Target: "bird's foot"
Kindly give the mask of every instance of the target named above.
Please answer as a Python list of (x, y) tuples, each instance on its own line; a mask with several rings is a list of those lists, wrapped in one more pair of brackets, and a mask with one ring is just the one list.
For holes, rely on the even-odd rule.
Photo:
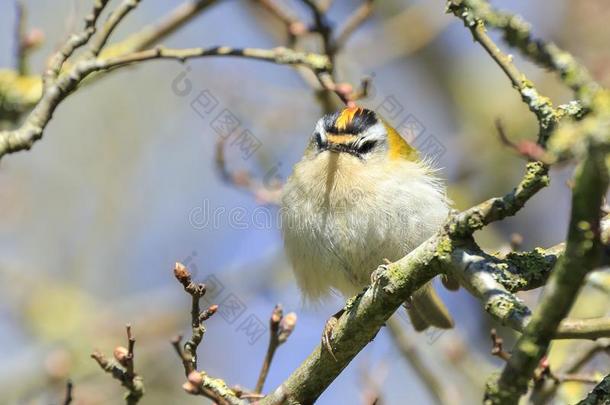
[(392, 263), (388, 259), (384, 259), (384, 264), (379, 265), (371, 274), (370, 276), (370, 280), (371, 284), (375, 284), (383, 272), (387, 271), (388, 269), (388, 265)]
[(345, 311), (345, 309), (342, 309), (336, 313), (329, 318), (326, 322), (324, 328), (321, 341), (322, 348), (328, 351), (335, 361), (338, 361), (333, 351), (332, 346), (332, 337), (334, 328), (337, 324), (339, 319)]

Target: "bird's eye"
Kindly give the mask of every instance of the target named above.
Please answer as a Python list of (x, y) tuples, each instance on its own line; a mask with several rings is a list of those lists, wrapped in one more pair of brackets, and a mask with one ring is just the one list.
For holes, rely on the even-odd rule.
[(363, 154), (365, 154), (369, 152), (374, 148), (377, 143), (377, 140), (370, 140), (363, 142), (358, 148), (358, 153)]
[(321, 134), (318, 132), (317, 131), (314, 135), (314, 140), (318, 149), (321, 149), (323, 146), (324, 145)]

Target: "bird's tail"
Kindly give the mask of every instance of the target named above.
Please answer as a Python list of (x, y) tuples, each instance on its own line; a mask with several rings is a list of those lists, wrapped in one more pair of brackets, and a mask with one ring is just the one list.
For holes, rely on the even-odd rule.
[(412, 295), (410, 304), (407, 308), (407, 312), (416, 331), (422, 331), (431, 326), (443, 329), (449, 329), (454, 326), (454, 322), (449, 312), (433, 288), (430, 281)]

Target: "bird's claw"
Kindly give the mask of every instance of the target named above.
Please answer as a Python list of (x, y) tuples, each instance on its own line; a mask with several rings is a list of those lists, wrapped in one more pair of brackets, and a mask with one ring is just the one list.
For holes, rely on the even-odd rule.
[(385, 272), (388, 268), (389, 261), (387, 261), (386, 264), (382, 264), (380, 265), (371, 273), (370, 278), (371, 284), (375, 284), (383, 272)]
[(321, 342), (322, 347), (328, 351), (335, 361), (338, 361), (333, 351), (332, 346), (332, 339), (333, 331), (338, 322), (339, 319), (346, 310), (342, 309), (333, 315), (326, 321), (323, 332)]

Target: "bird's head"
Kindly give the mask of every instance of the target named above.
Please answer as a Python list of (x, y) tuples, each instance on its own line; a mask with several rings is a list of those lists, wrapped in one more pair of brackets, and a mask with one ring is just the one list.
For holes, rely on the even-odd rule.
[(417, 151), (411, 146), (385, 121), (374, 111), (358, 107), (347, 107), (340, 111), (325, 115), (317, 123), (308, 148), (308, 157), (315, 157), (324, 153), (348, 154), (363, 162), (385, 160), (406, 160), (415, 161), (419, 158)]

